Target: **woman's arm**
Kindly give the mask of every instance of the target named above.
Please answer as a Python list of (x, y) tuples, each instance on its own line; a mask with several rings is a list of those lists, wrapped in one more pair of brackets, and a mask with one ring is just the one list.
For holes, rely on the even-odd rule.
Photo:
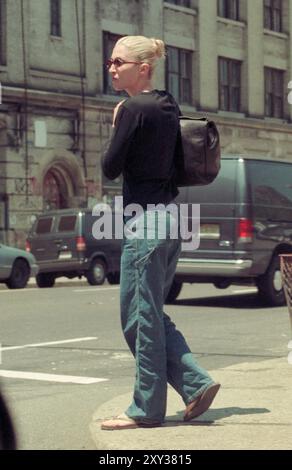
[(114, 132), (107, 150), (102, 158), (102, 168), (106, 177), (112, 180), (118, 177), (123, 171), (129, 150), (133, 140), (137, 126), (138, 121), (135, 115), (134, 115), (126, 108), (120, 102), (117, 111), (114, 115)]

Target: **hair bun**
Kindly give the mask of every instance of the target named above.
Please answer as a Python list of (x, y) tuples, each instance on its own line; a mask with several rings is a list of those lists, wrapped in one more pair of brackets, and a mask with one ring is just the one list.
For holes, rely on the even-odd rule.
[(155, 54), (158, 58), (165, 57), (165, 45), (163, 41), (159, 39), (152, 38), (152, 40), (154, 44), (155, 50)]

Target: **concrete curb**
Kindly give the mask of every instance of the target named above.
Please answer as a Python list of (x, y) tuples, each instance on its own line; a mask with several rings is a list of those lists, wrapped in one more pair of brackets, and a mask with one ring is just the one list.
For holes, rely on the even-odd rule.
[(243, 450), (292, 449), (292, 366), (288, 364), (287, 357), (252, 363), (245, 363), (211, 371), (214, 380), (220, 382), (222, 386), (211, 408), (205, 414), (189, 423), (184, 423), (182, 419), (184, 404), (174, 390), (169, 388), (167, 416), (165, 424), (159, 428), (126, 430), (120, 431), (104, 431), (100, 430), (100, 424), (103, 419), (117, 415), (124, 411), (131, 401), (132, 392), (118, 396), (112, 400), (105, 403), (95, 411), (90, 427), (90, 432), (97, 449), (102, 450), (215, 450)]

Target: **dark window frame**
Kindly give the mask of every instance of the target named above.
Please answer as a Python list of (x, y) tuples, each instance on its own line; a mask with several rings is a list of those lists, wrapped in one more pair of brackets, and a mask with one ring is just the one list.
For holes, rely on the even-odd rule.
[[(177, 100), (181, 104), (192, 105), (192, 59), (193, 51), (188, 50), (171, 46), (167, 46), (166, 65), (166, 88)], [(178, 70), (171, 70), (170, 67), (170, 59), (169, 59), (171, 51), (178, 53)], [(171, 77), (175, 76), (179, 77), (178, 78), (178, 96), (175, 92), (174, 94), (171, 85)]]
[(283, 32), (283, 5), (282, 0), (264, 0), (264, 28), (272, 31), (279, 32)]
[(118, 96), (128, 96), (126, 92), (120, 91), (122, 92), (115, 91), (111, 85), (111, 81), (109, 72), (106, 66), (106, 61), (110, 58), (112, 50), (114, 46), (118, 39), (122, 38), (122, 35), (117, 34), (106, 31), (103, 31), (103, 93), (107, 95)]
[(51, 36), (58, 37), (62, 37), (62, 26), (61, 28), (62, 20), (62, 0), (50, 0), (50, 20), (51, 18), (50, 32)]
[(272, 117), (282, 119), (284, 118), (284, 75), (284, 71), (267, 67), (264, 68), (265, 92), (265, 117)]
[[(218, 81), (219, 103), (219, 109), (224, 111), (233, 112), (241, 112), (241, 67), (242, 63), (241, 61), (223, 57), (218, 57)], [(222, 74), (222, 70), (224, 66), (227, 68), (227, 74), (226, 81)], [(236, 74), (238, 75), (234, 81), (233, 79)], [(239, 66), (237, 70), (235, 70), (235, 66)], [(237, 83), (237, 79), (239, 79), (239, 84)], [(236, 100), (235, 107), (234, 104), (235, 99)]]
[(235, 21), (240, 21), (240, 7), (239, 0), (217, 0), (217, 15), (224, 18), (231, 19)]
[(0, 0), (0, 65), (5, 66), (7, 65), (7, 1), (5, 0)]

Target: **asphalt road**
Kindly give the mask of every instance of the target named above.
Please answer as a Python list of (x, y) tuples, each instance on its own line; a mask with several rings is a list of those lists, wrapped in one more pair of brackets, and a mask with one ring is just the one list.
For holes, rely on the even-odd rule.
[[(18, 436), (18, 448), (23, 449), (94, 449), (88, 427), (94, 412), (101, 404), (132, 389), (134, 373), (134, 363), (125, 343), (120, 329), (119, 312), (119, 286), (104, 285), (100, 287), (91, 287), (84, 283), (69, 281), (50, 289), (39, 289), (32, 285), (25, 289), (12, 291), (2, 286), (0, 290), (0, 339), (2, 346), (2, 362), (0, 366), (0, 380), (14, 418)], [(254, 289), (234, 286), (222, 291), (210, 285), (185, 285), (176, 303), (165, 308), (185, 336), (191, 349), (204, 367), (214, 369), (249, 361), (257, 362), (276, 357), (284, 357), (288, 355), (287, 345), (291, 335), (287, 307), (269, 308), (262, 306), (259, 302)]]

